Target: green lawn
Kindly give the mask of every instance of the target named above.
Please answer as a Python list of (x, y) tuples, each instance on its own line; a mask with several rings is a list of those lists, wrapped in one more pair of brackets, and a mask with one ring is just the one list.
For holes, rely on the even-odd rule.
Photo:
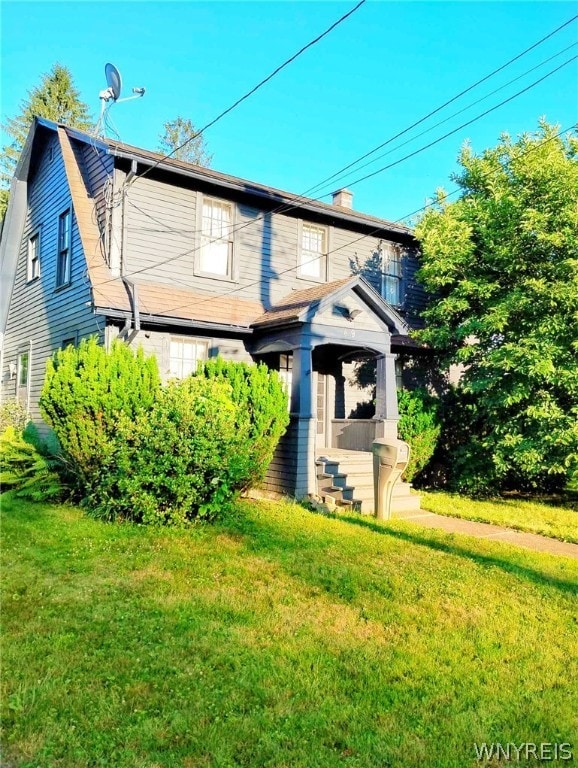
[(485, 765), (475, 760), (474, 742), (571, 742), (578, 753), (578, 562), (517, 549), (494, 542), (448, 535), (399, 521), (381, 525), (359, 517), (337, 519), (315, 515), (293, 504), (244, 502), (229, 522), (181, 531), (99, 523), (74, 508), (26, 504), (4, 496), (2, 530), (2, 765), (24, 768), (186, 768), (208, 766), (217, 768), (432, 767)]
[(555, 504), (508, 498), (487, 501), (473, 500), (462, 496), (446, 493), (421, 493), (421, 505), (423, 509), (442, 515), (495, 524), (518, 530), (539, 534), (569, 542), (578, 543), (578, 501)]

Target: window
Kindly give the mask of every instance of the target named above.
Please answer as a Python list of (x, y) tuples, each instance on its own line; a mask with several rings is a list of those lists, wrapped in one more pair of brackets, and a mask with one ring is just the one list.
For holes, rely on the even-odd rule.
[(382, 251), (383, 264), (382, 285), (382, 294), (385, 300), (391, 305), (398, 306), (401, 304), (401, 284), (402, 272), (400, 255), (396, 246), (390, 245), (388, 248)]
[(18, 359), (18, 388), (25, 388), (28, 386), (29, 372), (29, 363), (30, 355), (28, 351), (19, 354)]
[(71, 271), (71, 212), (70, 209), (59, 216), (58, 236), (57, 277), (56, 282), (57, 286), (63, 286), (70, 283)]
[(40, 277), (40, 237), (38, 232), (30, 237), (28, 244), (28, 257), (27, 278), (28, 282), (32, 281)]
[(395, 366), (396, 388), (399, 390), (403, 389), (403, 362), (399, 359), (395, 359)]
[(199, 272), (232, 279), (233, 273), (232, 209), (229, 203), (204, 197), (202, 207), (201, 238), (201, 245), (198, 262)]
[(197, 371), (197, 366), (199, 361), (207, 359), (208, 351), (208, 342), (197, 339), (172, 338), (170, 342), (170, 375), (174, 377), (183, 378)]
[(293, 357), (292, 353), (280, 354), (279, 371), (279, 377), (288, 396), (288, 408), (290, 411), (291, 405), (292, 375), (292, 367)]
[(61, 344), (61, 349), (63, 350), (67, 349), (67, 347), (71, 346), (76, 347), (77, 343), (77, 339), (76, 334), (75, 336), (63, 339), (62, 343)]
[(301, 244), (299, 266), (299, 272), (300, 276), (318, 280), (326, 280), (326, 272), (327, 232), (325, 228), (305, 223), (302, 223)]

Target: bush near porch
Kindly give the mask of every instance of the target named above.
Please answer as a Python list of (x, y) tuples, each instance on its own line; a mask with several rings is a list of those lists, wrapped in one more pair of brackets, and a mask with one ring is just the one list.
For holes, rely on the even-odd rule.
[(109, 520), (122, 519), (143, 523), (181, 524), (198, 517), (211, 518), (224, 513), (237, 493), (262, 479), (278, 441), (288, 422), (287, 398), (278, 375), (265, 367), (217, 360), (206, 363), (195, 376), (161, 386), (157, 362), (117, 341), (108, 352), (93, 338), (57, 352), (47, 367), (47, 375), (40, 401), (43, 414), (56, 433), (67, 464), (73, 469), (75, 495), (92, 515)]

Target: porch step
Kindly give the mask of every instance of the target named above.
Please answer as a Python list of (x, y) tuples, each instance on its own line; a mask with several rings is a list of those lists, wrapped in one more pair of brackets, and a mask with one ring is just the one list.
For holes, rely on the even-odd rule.
[[(350, 507), (364, 514), (374, 513), (373, 456), (371, 452), (331, 450), (318, 457), (316, 461), (318, 490), (320, 496), (330, 496), (334, 498), (337, 505)], [(410, 484), (398, 481), (394, 487), (392, 495), (392, 514), (420, 510), (420, 496), (412, 492)]]

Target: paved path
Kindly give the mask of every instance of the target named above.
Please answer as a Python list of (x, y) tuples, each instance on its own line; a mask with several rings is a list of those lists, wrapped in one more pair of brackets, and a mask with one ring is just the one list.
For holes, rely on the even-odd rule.
[(536, 551), (565, 556), (578, 559), (578, 544), (560, 541), (536, 534), (516, 531), (491, 524), (471, 521), (458, 518), (442, 516), (424, 510), (395, 514), (396, 519), (402, 519), (417, 523), (425, 527), (441, 529), (450, 533), (459, 533), (476, 537), (502, 541)]

